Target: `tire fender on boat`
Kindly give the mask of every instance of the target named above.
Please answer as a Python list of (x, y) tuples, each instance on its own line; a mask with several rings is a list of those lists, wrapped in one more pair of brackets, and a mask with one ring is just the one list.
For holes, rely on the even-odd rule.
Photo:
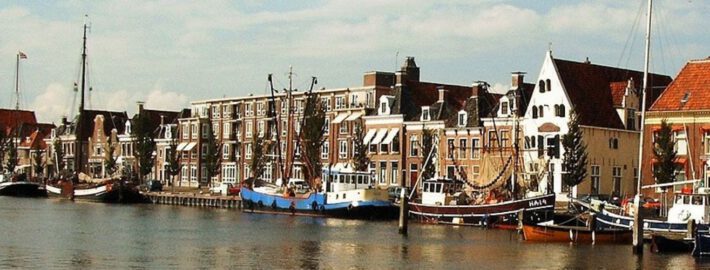
[(312, 205), (312, 209), (315, 211), (318, 210), (318, 203), (315, 201), (313, 201), (311, 207)]
[(351, 211), (353, 209), (353, 205), (351, 204), (349, 204), (347, 208), (348, 211)]
[(295, 211), (295, 202), (291, 201), (289, 208), (289, 209), (293, 214)]
[(259, 208), (263, 208), (264, 206), (263, 202), (262, 201), (258, 201), (257, 206), (258, 204)]
[(276, 200), (274, 200), (271, 205), (272, 209), (277, 209), (277, 205)]

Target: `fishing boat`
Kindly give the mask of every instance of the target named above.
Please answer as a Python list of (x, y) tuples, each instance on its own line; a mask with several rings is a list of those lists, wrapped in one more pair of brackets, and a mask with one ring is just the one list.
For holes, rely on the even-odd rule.
[[(347, 169), (324, 169), (323, 174), (326, 179), (326, 189), (322, 191), (315, 190), (302, 184), (296, 184), (304, 182), (291, 180), (285, 187), (263, 184), (259, 187), (251, 186), (242, 187), (241, 196), (245, 205), (245, 209), (272, 212), (284, 212), (294, 214), (304, 214), (345, 218), (382, 219), (396, 218), (399, 208), (389, 200), (389, 196), (386, 190), (374, 188), (374, 181), (371, 174)], [(251, 183), (258, 183), (252, 179)]]
[[(521, 158), (517, 143), (518, 129), (518, 107), (519, 102), (515, 102), (512, 111), (513, 148), (509, 156), (492, 157), (488, 154), (482, 158), (482, 166), (480, 178), (488, 184), (478, 184), (470, 182), (463, 171), (459, 172), (463, 179), (449, 179), (436, 176), (422, 181), (421, 173), (410, 195), (409, 212), (411, 216), (424, 223), (480, 226), (495, 226), (501, 228), (516, 229), (519, 222), (534, 224), (551, 220), (554, 215), (555, 193), (546, 194), (527, 190), (523, 196), (517, 196), (513, 189), (521, 184), (522, 169), (519, 165)], [(424, 167), (430, 162), (436, 159), (434, 154), (438, 148), (438, 143), (434, 142), (431, 152), (427, 156)], [(513, 99), (519, 100), (522, 90), (521, 86), (509, 91), (508, 95)], [(412, 200), (421, 181), (421, 196)], [(454, 155), (449, 156), (456, 165), (457, 161)], [(503, 184), (509, 180), (508, 188)], [(495, 122), (495, 117), (491, 119)], [(497, 162), (502, 164), (493, 164)]]
[(704, 233), (698, 233), (695, 237), (694, 245), (692, 253), (693, 256), (698, 257), (710, 256), (710, 234)]
[(590, 227), (580, 226), (571, 226), (557, 225), (544, 223), (536, 225), (529, 225), (525, 224), (522, 229), (524, 240), (535, 242), (570, 242), (582, 244), (612, 243), (623, 244), (628, 244), (631, 240), (632, 234), (631, 230), (623, 229), (608, 229), (599, 231)]

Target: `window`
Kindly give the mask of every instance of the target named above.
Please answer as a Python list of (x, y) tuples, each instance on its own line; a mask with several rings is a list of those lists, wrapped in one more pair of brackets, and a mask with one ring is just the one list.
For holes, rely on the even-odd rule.
[(323, 108), (327, 111), (331, 111), (331, 107), (330, 105), (329, 98), (327, 97), (321, 97), (321, 103)]
[(339, 125), (339, 133), (342, 134), (347, 134), (348, 132), (348, 124), (345, 122), (341, 122)]
[(328, 159), (329, 147), (329, 143), (328, 141), (324, 141), (321, 150), (321, 159)]
[(229, 159), (230, 149), (229, 145), (225, 144), (224, 146), (223, 144), (223, 158), (224, 160), (228, 160)]
[(190, 132), (188, 124), (183, 124), (182, 127), (182, 139), (188, 139), (189, 137)]
[(546, 91), (551, 91), (551, 81), (550, 79), (546, 79)]
[(257, 115), (264, 115), (264, 103), (262, 102), (258, 102), (256, 105)]
[(419, 146), (418, 139), (416, 135), (413, 135), (410, 139), (410, 150), (409, 152), (411, 157), (415, 157), (419, 155)]
[(228, 138), (232, 137), (231, 136), (231, 123), (224, 123), (223, 128), (223, 137)]
[(196, 182), (197, 180), (197, 166), (195, 165), (191, 165), (190, 170), (191, 170), (190, 179), (191, 182)]
[(399, 184), (398, 179), (398, 162), (394, 161), (392, 162), (391, 163), (391, 170), (392, 168), (391, 175), (390, 184), (393, 185), (397, 185)]
[(562, 105), (559, 105), (559, 115), (557, 116), (562, 117), (566, 117), (566, 109), (564, 104), (560, 104)]
[(386, 179), (386, 167), (387, 162), (382, 161), (380, 162), (379, 171), (379, 183), (381, 184), (385, 184)]
[(538, 108), (535, 106), (533, 106), (532, 109), (532, 118), (534, 119), (538, 118)]
[(556, 137), (549, 137), (546, 139), (547, 143), (547, 150), (548, 156), (552, 157), (559, 158), (559, 153), (558, 149), (559, 141), (559, 135), (554, 136)]
[(382, 115), (386, 114), (388, 105), (386, 101), (382, 101), (380, 105), (380, 114)]
[(455, 140), (453, 139), (447, 139), (447, 157), (453, 159), (454, 157), (455, 148), (454, 145)]
[(465, 159), (466, 157), (467, 139), (459, 139), (459, 158), (461, 159)]
[(599, 193), (600, 177), (600, 166), (598, 165), (591, 165), (591, 194), (597, 194)]
[(504, 115), (508, 115), (509, 103), (506, 101), (501, 103), (501, 114)]
[(212, 108), (212, 117), (215, 118), (219, 118), (220, 115), (219, 106), (213, 105)]
[(356, 94), (351, 94), (350, 99), (350, 107), (353, 108), (358, 107), (358, 95)]
[(231, 106), (227, 105), (223, 105), (222, 110), (223, 118), (227, 118), (231, 117)]
[(245, 106), (245, 115), (248, 116), (253, 116), (252, 104), (250, 103), (246, 103)]
[(471, 174), (472, 179), (470, 180), (475, 180), (479, 178), (480, 176), (480, 166), (476, 165), (475, 165), (473, 166), (472, 167), (472, 176)]
[(429, 121), (430, 119), (430, 110), (428, 106), (423, 106), (422, 109), (421, 121)]
[(703, 142), (704, 140), (704, 145), (705, 151), (704, 151), (706, 155), (710, 155), (710, 132), (705, 132)]
[(480, 139), (476, 138), (472, 139), (472, 156), (471, 154), (472, 159), (479, 159), (481, 155), (480, 150)]
[(250, 143), (246, 143), (245, 146), (246, 146), (245, 151), (245, 159), (251, 159), (252, 155), (252, 144)]
[(686, 134), (685, 130), (679, 130), (674, 132), (675, 146), (675, 150), (677, 151), (677, 155), (686, 155), (687, 153), (687, 141)]
[(339, 140), (339, 158), (344, 159), (348, 158), (347, 157), (348, 145), (346, 140)]
[(188, 168), (187, 166), (183, 166), (181, 169), (181, 181), (186, 182), (188, 181)]
[(335, 109), (342, 109), (346, 108), (345, 96), (336, 96), (336, 102)]
[(450, 165), (448, 166), (447, 167), (447, 175), (446, 175), (448, 179), (453, 179), (455, 178), (455, 174), (456, 170), (455, 166), (451, 165)]
[(212, 128), (213, 135), (216, 137), (218, 137), (219, 131), (219, 125), (220, 127), (219, 123), (213, 123)]
[(460, 111), (458, 114), (458, 126), (461, 127), (465, 127), (467, 124), (467, 113), (464, 111)]
[(283, 120), (282, 122), (282, 126), (280, 127), (281, 131), (282, 138), (283, 137), (285, 137), (287, 135), (287, 131), (289, 128), (287, 124), (287, 120)]
[(201, 147), (201, 154), (204, 159), (207, 154), (207, 150), (208, 148), (206, 144), (202, 144)]
[(379, 144), (380, 146), (380, 153), (387, 153), (389, 150), (389, 144), (385, 143), (381, 143)]
[(258, 135), (259, 137), (263, 137), (265, 132), (265, 125), (264, 121), (259, 121), (258, 124)]
[(614, 196), (619, 196), (621, 193), (621, 167), (615, 165), (612, 169), (612, 189), (611, 194)]
[(247, 138), (251, 138), (252, 136), (253, 129), (253, 125), (251, 121), (248, 121), (246, 124), (246, 129), (245, 134)]
[(542, 118), (544, 117), (544, 108), (541, 104), (538, 109), (539, 113), (539, 117)]
[(202, 126), (201, 134), (202, 138), (207, 138), (209, 125), (205, 123), (203, 123)]
[(538, 84), (538, 88), (540, 93), (544, 93), (546, 89), (546, 85), (544, 81), (542, 80), (540, 80)]
[(193, 123), (191, 126), (192, 139), (197, 139), (199, 131), (198, 128), (197, 123)]
[(509, 132), (504, 130), (505, 131), (501, 131), (500, 138), (501, 143), (501, 147), (505, 148), (509, 147), (508, 143), (509, 139)]
[(487, 144), (488, 148), (498, 148), (498, 135), (495, 130), (492, 130), (488, 132), (488, 142)]
[(327, 135), (329, 134), (330, 124), (330, 119), (327, 117), (326, 117), (324, 122), (324, 126), (323, 131), (324, 129), (324, 134)]
[[(685, 168), (683, 164), (677, 164), (675, 173), (676, 175), (675, 182), (687, 181)], [(675, 190), (676, 192), (680, 192), (683, 186), (684, 185), (675, 185)]]

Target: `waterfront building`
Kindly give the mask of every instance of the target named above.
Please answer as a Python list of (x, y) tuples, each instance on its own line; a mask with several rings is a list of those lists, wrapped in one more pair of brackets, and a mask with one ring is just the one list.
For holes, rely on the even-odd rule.
[[(643, 76), (643, 72), (593, 64), (588, 61), (578, 62), (556, 59), (549, 50), (545, 56), (530, 102), (525, 113), (524, 128), (527, 150), (537, 150), (536, 154), (524, 156), (526, 167), (540, 170), (535, 174), (545, 176), (540, 182), (541, 189), (551, 188), (557, 195), (557, 200), (567, 200), (567, 193), (570, 187), (563, 185), (561, 166), (564, 150), (561, 144), (561, 137), (568, 132), (568, 123), (573, 112), (578, 114), (584, 141), (587, 145), (588, 157), (587, 178), (572, 190), (572, 195), (591, 193), (619, 195), (635, 193), (635, 176), (638, 170), (638, 144), (640, 116), (640, 87)], [(669, 76), (654, 74), (649, 74), (649, 88), (647, 92), (647, 104), (652, 104), (671, 80)]]
[[(156, 144), (156, 158), (154, 162), (153, 170), (148, 178), (158, 180), (165, 186), (173, 185), (175, 178), (168, 173), (168, 167), (170, 166), (169, 157), (172, 151), (175, 151), (179, 145), (178, 119), (181, 118), (190, 116), (190, 109), (184, 109), (178, 113), (167, 111), (156, 111), (150, 110), (152, 114), (159, 116), (160, 118), (159, 126), (154, 130), (154, 140)], [(178, 155), (177, 157), (179, 162), (180, 155)], [(172, 148), (174, 144), (175, 149)]]
[(46, 145), (42, 143), (43, 138), (49, 135), (54, 125), (47, 123), (38, 123), (34, 111), (19, 110), (11, 109), (0, 109), (0, 132), (3, 134), (0, 137), (0, 147), (4, 155), (0, 157), (0, 161), (3, 165), (4, 170), (10, 155), (6, 151), (10, 150), (9, 144), (13, 144), (17, 146), (16, 150), (17, 164), (14, 171), (26, 173), (31, 177), (38, 176), (47, 172), (43, 172), (37, 173), (34, 166), (37, 162), (44, 163), (44, 157), (46, 149)]
[[(676, 181), (702, 179), (706, 188), (710, 179), (710, 164), (708, 160), (710, 156), (710, 58), (688, 61), (673, 81), (647, 111), (645, 120), (642, 168), (642, 185), (651, 185), (656, 183), (653, 173), (653, 168), (656, 161), (653, 152), (654, 139), (657, 135), (662, 120), (666, 120), (669, 125), (671, 125), (677, 154), (676, 162), (677, 166)], [(657, 197), (661, 189), (643, 189), (643, 195)], [(682, 185), (678, 185), (669, 190), (681, 191)]]

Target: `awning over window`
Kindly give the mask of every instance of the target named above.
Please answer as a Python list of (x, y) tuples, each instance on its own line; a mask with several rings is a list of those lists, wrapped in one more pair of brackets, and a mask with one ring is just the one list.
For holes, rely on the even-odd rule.
[(190, 151), (195, 147), (197, 143), (195, 142), (191, 142), (182, 150), (185, 151)]
[(359, 119), (364, 113), (362, 112), (355, 112), (351, 114), (344, 120), (347, 121), (351, 121)]
[[(685, 157), (676, 157), (676, 158), (674, 161), (675, 164), (684, 165), (687, 163), (687, 158)], [(650, 163), (653, 165), (657, 164), (659, 161), (655, 157), (651, 159)]]
[(367, 145), (373, 137), (375, 134), (377, 130), (375, 129), (370, 129), (366, 134), (363, 140), (363, 145)]
[(332, 122), (334, 124), (339, 124), (348, 117), (349, 113), (341, 113), (337, 115)]
[(183, 151), (183, 150), (187, 145), (189, 143), (184, 142), (183, 143), (179, 143), (177, 147), (176, 146), (176, 151)]
[(388, 129), (384, 128), (380, 128), (382, 129), (379, 129), (373, 140), (369, 143), (372, 144), (379, 144), (388, 132)]
[(390, 144), (393, 140), (398, 134), (399, 128), (394, 128), (390, 129), (387, 135), (383, 141), (380, 143), (386, 144)]

